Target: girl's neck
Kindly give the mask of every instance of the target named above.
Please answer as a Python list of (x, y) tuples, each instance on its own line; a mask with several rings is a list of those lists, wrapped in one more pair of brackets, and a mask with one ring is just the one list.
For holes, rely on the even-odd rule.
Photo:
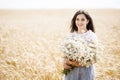
[(83, 33), (87, 32), (87, 29), (78, 29), (77, 33), (79, 34), (83, 34)]

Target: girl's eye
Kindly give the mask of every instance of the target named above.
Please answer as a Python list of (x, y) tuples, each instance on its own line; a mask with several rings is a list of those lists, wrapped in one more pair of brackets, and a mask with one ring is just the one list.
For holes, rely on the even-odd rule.
[(79, 21), (79, 18), (76, 18), (77, 21)]
[(83, 19), (82, 17), (81, 21), (85, 21), (84, 17)]

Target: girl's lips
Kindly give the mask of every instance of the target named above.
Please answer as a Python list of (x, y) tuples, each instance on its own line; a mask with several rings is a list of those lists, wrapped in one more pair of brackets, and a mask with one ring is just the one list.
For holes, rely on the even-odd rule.
[(78, 27), (82, 27), (84, 25), (82, 24), (80, 25), (78, 25)]

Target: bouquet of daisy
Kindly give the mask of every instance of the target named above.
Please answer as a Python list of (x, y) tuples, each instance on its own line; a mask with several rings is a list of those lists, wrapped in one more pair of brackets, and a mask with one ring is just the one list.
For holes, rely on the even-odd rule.
[[(66, 58), (72, 61), (76, 61), (77, 62), (82, 66), (84, 66), (89, 67), (91, 64), (96, 62), (96, 58), (97, 48), (96, 41), (85, 41), (85, 40), (81, 38), (77, 38), (75, 37), (71, 39), (64, 39), (66, 40), (62, 42), (61, 46), (60, 50), (61, 48), (62, 53), (64, 53), (64, 58)], [(66, 69), (63, 70), (63, 73), (67, 75), (70, 71), (76, 67), (72, 65), (69, 65), (72, 67), (71, 70)]]

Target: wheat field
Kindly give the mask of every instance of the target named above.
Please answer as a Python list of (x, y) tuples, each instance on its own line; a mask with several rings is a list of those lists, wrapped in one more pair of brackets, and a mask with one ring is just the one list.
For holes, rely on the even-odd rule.
[[(71, 9), (59, 9), (53, 10), (48, 9), (44, 10), (0, 10), (0, 80), (62, 80), (62, 76), (61, 71), (63, 67), (62, 64), (63, 63), (62, 54), (59, 50), (58, 45), (59, 47), (59, 43), (69, 32), (69, 30), (70, 22), (74, 14), (77, 10)], [(96, 31), (96, 35), (97, 35), (99, 40), (102, 44), (103, 48), (103, 53), (99, 54), (100, 58), (100, 59), (96, 64), (95, 62), (96, 72), (96, 76), (95, 80), (120, 80), (120, 40), (120, 10), (118, 9), (89, 9), (87, 10), (93, 19)]]

